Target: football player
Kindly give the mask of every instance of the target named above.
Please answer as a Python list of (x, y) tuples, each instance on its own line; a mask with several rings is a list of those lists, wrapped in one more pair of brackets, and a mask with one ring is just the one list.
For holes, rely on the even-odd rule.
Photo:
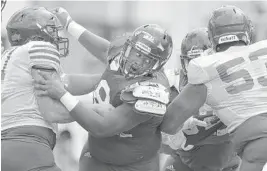
[(116, 108), (110, 112), (99, 115), (97, 113), (93, 114), (86, 103), (79, 101), (66, 91), (61, 83), (44, 74), (40, 74), (44, 77), (44, 81), (38, 81), (36, 88), (43, 90), (43, 94), (54, 98), (61, 101), (69, 110), (72, 117), (84, 128), (89, 132), (89, 139), (84, 148), (80, 160), (80, 171), (93, 170), (97, 170), (106, 171), (111, 170), (124, 171), (129, 170), (144, 171), (154, 171), (159, 170), (159, 160), (158, 153), (161, 143), (161, 134), (159, 127), (165, 113), (166, 107), (169, 101), (168, 82), (167, 78), (162, 70), (162, 66), (167, 62), (172, 52), (172, 38), (164, 29), (157, 25), (148, 24), (137, 28), (132, 34), (123, 36), (112, 43), (92, 33), (85, 29), (80, 25), (73, 21), (66, 22), (70, 17), (66, 11), (61, 13), (59, 8), (57, 16), (63, 18), (61, 24), (68, 23), (66, 27), (67, 31), (79, 40), (79, 42), (98, 58), (107, 63), (107, 67), (94, 93), (94, 97), (95, 103), (101, 104), (110, 104)]
[[(167, 136), (167, 143), (163, 147), (167, 153), (170, 151), (171, 156), (166, 162), (166, 170), (171, 170), (168, 168), (172, 168), (176, 170), (185, 170), (183, 164), (185, 164), (194, 171), (219, 171), (226, 167), (229, 160), (234, 156), (233, 145), (230, 140), (230, 136), (226, 131), (226, 126), (220, 122), (217, 116), (213, 115), (212, 110), (206, 105), (200, 109), (198, 117), (188, 119), (180, 131), (174, 136)], [(181, 92), (184, 86), (188, 83), (187, 73), (189, 61), (193, 59), (202, 56), (205, 54), (209, 55), (213, 53), (211, 42), (209, 41), (207, 28), (201, 28), (190, 31), (185, 37), (182, 42), (180, 59), (182, 68), (179, 74), (177, 72), (176, 77), (180, 76), (181, 77), (175, 81), (173, 88), (173, 94), (178, 94), (177, 91)], [(189, 124), (192, 124), (193, 119), (198, 119), (210, 123), (201, 127), (201, 122), (197, 123), (194, 130)], [(173, 150), (167, 150), (166, 150), (168, 143)], [(239, 162), (234, 165), (228, 167), (238, 167)]]
[[(61, 71), (59, 64), (59, 58), (60, 54), (58, 50), (59, 44), (67, 44), (68, 40), (58, 36), (58, 27), (55, 15), (43, 8), (33, 8), (29, 7), (18, 11), (11, 17), (7, 24), (7, 34), (12, 47), (4, 52), (2, 56), (1, 77), (2, 84), (1, 101), (1, 135), (1, 144), (2, 156), (2, 170), (13, 171), (38, 169), (59, 170), (54, 161), (52, 150), (55, 144), (56, 136), (56, 122), (67, 122), (72, 120), (64, 106), (50, 98), (44, 97), (40, 98), (36, 98), (34, 94), (33, 77), (37, 77), (37, 69), (43, 72), (48, 72), (52, 74), (57, 78)], [(57, 114), (52, 111), (59, 107), (62, 114)], [(62, 56), (66, 56), (65, 52)]]
[[(55, 163), (52, 151), (55, 145), (57, 127), (57, 123), (63, 123), (73, 121), (67, 109), (60, 103), (48, 97), (39, 97), (34, 94), (39, 92), (34, 90), (33, 79), (38, 79), (38, 72), (44, 72), (50, 75), (55, 79), (61, 80), (60, 76), (62, 72), (60, 65), (60, 57), (66, 57), (68, 50), (68, 39), (57, 36), (60, 28), (57, 18), (54, 14), (42, 7), (28, 7), (16, 12), (10, 19), (7, 24), (7, 34), (12, 47), (3, 53), (1, 61), (1, 81), (2, 85), (1, 90), (1, 138), (2, 162), (2, 170), (10, 171), (33, 170), (59, 170)], [(82, 82), (90, 86), (94, 80)], [(70, 88), (76, 89), (76, 84), (71, 84)], [(83, 93), (75, 90), (74, 94)], [(70, 76), (70, 83), (74, 81)]]
[(199, 58), (194, 59), (190, 61), (187, 74), (189, 83), (177, 97), (170, 106), (161, 127), (164, 132), (175, 134), (177, 129), (182, 123), (186, 119), (194, 114), (206, 102), (225, 125), (227, 125), (227, 129), (231, 136), (237, 153), (242, 159), (240, 171), (261, 171), (267, 160), (267, 81), (267, 41), (265, 40), (250, 45), (252, 32), (252, 23), (240, 8), (232, 6), (224, 6), (215, 10), (210, 18), (208, 27), (210, 40), (212, 41), (213, 47), (217, 53)]

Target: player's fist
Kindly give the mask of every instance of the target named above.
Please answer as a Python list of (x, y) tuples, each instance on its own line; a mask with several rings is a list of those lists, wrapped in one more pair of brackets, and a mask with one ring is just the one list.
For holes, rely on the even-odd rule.
[(203, 127), (207, 127), (207, 123), (206, 122), (193, 117), (191, 117), (187, 120), (186, 120), (182, 128), (182, 130), (185, 134), (189, 135), (193, 135), (198, 133), (199, 132), (198, 127), (198, 126)]
[(56, 15), (56, 16), (59, 20), (61, 24), (64, 28), (65, 29), (67, 28), (69, 24), (72, 20), (71, 16), (69, 14), (66, 9), (62, 8), (63, 7), (59, 7), (54, 9), (53, 8), (52, 13)]

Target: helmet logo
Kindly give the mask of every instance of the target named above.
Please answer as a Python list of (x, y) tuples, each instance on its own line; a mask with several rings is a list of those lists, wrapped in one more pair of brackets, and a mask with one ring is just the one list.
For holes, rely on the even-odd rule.
[(235, 35), (226, 35), (228, 36), (223, 36), (219, 38), (218, 44), (226, 43), (231, 42), (239, 41), (239, 38)]
[(143, 53), (148, 54), (151, 52), (151, 48), (146, 45), (145, 44), (141, 42), (137, 42), (135, 45), (136, 49), (141, 50)]
[(155, 41), (154, 37), (150, 34), (144, 31), (136, 31), (134, 34), (134, 36), (136, 36), (142, 33), (143, 34), (143, 38), (151, 42), (151, 43), (155, 43)]
[[(144, 34), (143, 38), (151, 42), (152, 43), (156, 43), (154, 41), (154, 37), (147, 33), (148, 34)], [(145, 31), (145, 33), (146, 33), (146, 32)]]

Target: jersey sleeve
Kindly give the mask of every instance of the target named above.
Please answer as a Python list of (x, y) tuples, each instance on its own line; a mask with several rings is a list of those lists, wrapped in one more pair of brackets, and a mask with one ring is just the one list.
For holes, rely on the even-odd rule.
[(204, 68), (200, 65), (199, 64), (197, 60), (198, 59), (194, 59), (190, 61), (188, 68), (188, 72), (187, 74), (188, 78), (188, 82), (191, 84), (202, 84), (207, 82), (208, 80), (209, 82), (209, 75), (205, 69), (206, 68)]
[(59, 53), (56, 47), (50, 43), (46, 42), (41, 42), (41, 41), (39, 42), (33, 42), (29, 47), (28, 52), (30, 60), (30, 68), (34, 67), (42, 69), (53, 69), (57, 71), (59, 73), (61, 73), (61, 70), (59, 57)]

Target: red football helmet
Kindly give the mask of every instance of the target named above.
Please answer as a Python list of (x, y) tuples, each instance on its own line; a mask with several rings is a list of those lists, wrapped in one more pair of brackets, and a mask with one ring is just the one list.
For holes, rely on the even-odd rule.
[(122, 55), (120, 59), (120, 70), (127, 78), (131, 78), (144, 75), (151, 74), (158, 70), (162, 68), (163, 65), (167, 62), (171, 55), (173, 47), (172, 37), (166, 32), (166, 30), (157, 25), (152, 24), (148, 24), (137, 28), (127, 40), (124, 46), (122, 51)]
[(209, 21), (208, 28), (209, 33), (209, 37), (212, 43), (215, 50), (218, 51), (218, 45), (226, 43), (233, 42), (241, 41), (245, 43), (247, 45), (251, 43), (252, 37), (253, 28), (251, 20), (246, 16), (242, 10), (234, 6), (223, 6), (213, 11), (212, 15)]
[(181, 63), (182, 68), (185, 75), (187, 74), (187, 68), (190, 61), (190, 60), (198, 57), (202, 55), (206, 50), (211, 48), (212, 46), (212, 45), (208, 37), (208, 32), (207, 28), (199, 28), (187, 33), (187, 34), (185, 38), (183, 40), (181, 44), (181, 53), (180, 57)]
[(64, 28), (60, 25), (56, 16), (45, 8), (43, 7), (26, 7), (12, 15), (8, 22), (6, 27), (7, 31), (8, 39), (12, 46), (16, 46), (25, 44), (30, 41), (34, 40), (39, 41), (46, 41), (56, 45), (59, 51), (61, 56), (67, 56), (68, 54), (69, 42), (67, 38), (63, 38), (58, 36), (58, 31)]

